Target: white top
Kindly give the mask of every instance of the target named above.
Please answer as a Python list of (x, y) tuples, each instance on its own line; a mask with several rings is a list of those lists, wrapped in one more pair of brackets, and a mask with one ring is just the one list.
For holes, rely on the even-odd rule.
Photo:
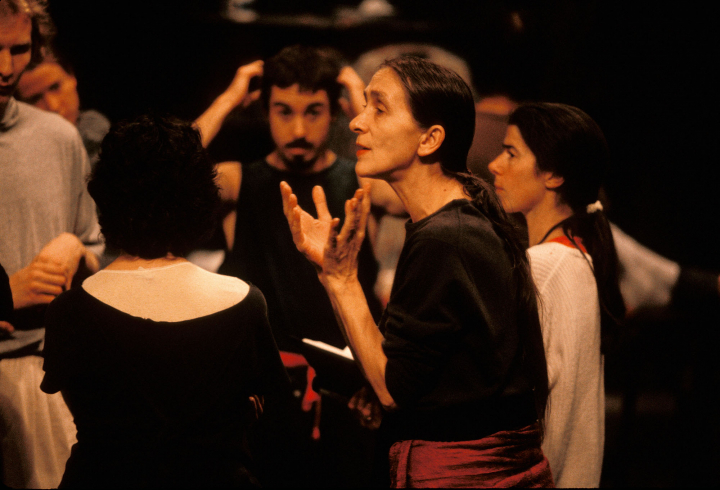
[(611, 230), (621, 268), (619, 283), (622, 296), (629, 313), (640, 308), (647, 307), (665, 306), (670, 303), (673, 289), (677, 283), (680, 273), (680, 268), (679, 264), (659, 255), (641, 244), (626, 234), (615, 225), (611, 223)]
[[(599, 487), (604, 444), (604, 376), (603, 359), (600, 352), (600, 312), (597, 288), (593, 273), (580, 250), (555, 242), (550, 242), (528, 248), (532, 274), (540, 296), (541, 325), (547, 361), (550, 391), (546, 416), (546, 431), (542, 449), (548, 459), (557, 487)], [(584, 256), (591, 261), (590, 255)]]
[(146, 269), (141, 267), (136, 270), (102, 270), (85, 280), (82, 286), (89, 294), (116, 309), (134, 316), (155, 321), (176, 322), (202, 317), (227, 309), (243, 300), (249, 291), (249, 285), (240, 279), (209, 272), (189, 262), (182, 262), (168, 266)]

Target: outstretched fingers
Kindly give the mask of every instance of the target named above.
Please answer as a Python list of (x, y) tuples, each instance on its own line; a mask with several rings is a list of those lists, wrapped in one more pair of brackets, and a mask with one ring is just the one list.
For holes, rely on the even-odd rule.
[[(294, 195), (290, 186), (284, 180), (280, 184), (280, 189), (282, 197), (283, 207), (283, 211), (286, 217), (289, 217), (289, 210), (297, 204), (297, 199)], [(291, 204), (291, 199), (295, 198), (294, 199), (294, 204)]]
[(327, 244), (330, 248), (332, 250), (336, 249), (338, 244), (339, 227), (340, 219), (338, 218), (333, 218), (330, 225), (330, 229), (328, 239), (328, 244)]
[(319, 219), (323, 221), (329, 221), (333, 219), (329, 211), (325, 194), (323, 188), (320, 186), (314, 186), (312, 190), (312, 195), (313, 199)]
[[(369, 182), (365, 182), (361, 190), (362, 191), (361, 196), (360, 204), (361, 208), (361, 220), (359, 224), (360, 227), (363, 231), (366, 230), (367, 222), (370, 214), (372, 202), (371, 197), (371, 186)], [(357, 196), (357, 190), (356, 193)]]
[(355, 241), (359, 243), (364, 239), (368, 215), (370, 211), (369, 189), (362, 188), (356, 191), (354, 197), (345, 202), (345, 221), (337, 239), (343, 243)]
[(301, 221), (301, 213), (302, 211), (297, 202), (297, 197), (292, 193), (292, 189), (285, 181), (281, 182), (280, 187), (283, 203), (283, 211), (286, 217), (295, 245), (300, 249), (302, 245), (303, 241)]

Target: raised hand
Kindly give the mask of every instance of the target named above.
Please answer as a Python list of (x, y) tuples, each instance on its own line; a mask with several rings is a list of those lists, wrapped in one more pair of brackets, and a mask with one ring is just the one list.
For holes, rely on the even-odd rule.
[(337, 82), (344, 86), (348, 92), (349, 100), (342, 97), (339, 101), (341, 107), (349, 119), (353, 119), (363, 110), (365, 103), (365, 98), (364, 94), (365, 84), (352, 67), (348, 66), (344, 66), (340, 71)]
[(288, 222), (297, 249), (302, 253), (315, 265), (319, 272), (322, 268), (324, 249), (330, 235), (331, 228), (339, 223), (339, 219), (331, 217), (328, 209), (324, 192), (321, 187), (316, 186), (312, 193), (318, 215), (318, 219), (301, 209), (291, 188), (286, 182), (281, 182), (280, 187), (283, 200), (283, 210)]
[(313, 190), (313, 199), (318, 215), (316, 219), (300, 208), (290, 186), (282, 181), (280, 190), (283, 197), (283, 210), (288, 221), (295, 245), (317, 268), (320, 275), (330, 279), (344, 279), (355, 278), (357, 273), (357, 257), (365, 235), (367, 221), (370, 210), (370, 191), (369, 184), (357, 190), (354, 196), (345, 203), (345, 221), (342, 228), (338, 233), (339, 218), (333, 218), (328, 210), (324, 192), (318, 185)]
[(366, 233), (366, 227), (371, 205), (369, 184), (365, 184), (362, 188), (357, 190), (352, 198), (345, 203), (345, 222), (338, 234), (337, 227), (338, 221), (334, 222), (324, 251), (323, 262), (323, 273), (327, 279), (357, 279), (358, 255)]
[(261, 59), (256, 61), (242, 66), (236, 71), (236, 74), (226, 92), (234, 96), (235, 104), (238, 105), (242, 103), (243, 107), (247, 107), (251, 102), (258, 99), (260, 95), (260, 90), (249, 92), (250, 81), (257, 76), (262, 76), (264, 63)]
[(264, 63), (261, 59), (242, 66), (236, 71), (235, 76), (228, 88), (196, 119), (194, 124), (200, 132), (203, 146), (207, 147), (220, 130), (228, 114), (239, 105), (245, 107), (260, 97), (260, 89), (248, 93), (251, 79), (257, 76), (262, 76)]

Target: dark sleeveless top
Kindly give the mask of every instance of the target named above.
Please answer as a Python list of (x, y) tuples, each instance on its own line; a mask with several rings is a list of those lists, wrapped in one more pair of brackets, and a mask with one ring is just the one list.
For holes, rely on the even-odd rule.
[[(346, 345), (338, 326), (330, 302), (313, 266), (295, 247), (282, 207), (282, 199), (278, 184), (285, 180), (292, 188), (302, 209), (317, 217), (311, 193), (314, 186), (319, 184), (324, 189), (330, 214), (344, 221), (344, 206), (359, 186), (352, 162), (339, 158), (332, 166), (318, 173), (307, 175), (279, 171), (262, 160), (243, 166), (241, 188), (237, 208), (234, 246), (219, 269), (219, 273), (234, 276), (257, 285), (267, 299), (269, 322), (280, 350), (299, 352), (296, 339), (309, 338), (322, 341), (341, 348)], [(381, 307), (373, 292), (377, 274), (377, 265), (367, 238), (359, 254), (359, 278), (374, 317), (378, 319)]]

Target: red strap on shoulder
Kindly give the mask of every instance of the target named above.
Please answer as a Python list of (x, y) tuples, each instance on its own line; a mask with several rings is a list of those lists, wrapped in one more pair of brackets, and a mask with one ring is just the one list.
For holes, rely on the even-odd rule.
[[(576, 248), (567, 236), (563, 235), (561, 236), (547, 241), (550, 242), (556, 242), (561, 244), (572, 248)], [(588, 253), (582, 242), (582, 239), (579, 237), (573, 237), (573, 240), (582, 251), (584, 253)]]

